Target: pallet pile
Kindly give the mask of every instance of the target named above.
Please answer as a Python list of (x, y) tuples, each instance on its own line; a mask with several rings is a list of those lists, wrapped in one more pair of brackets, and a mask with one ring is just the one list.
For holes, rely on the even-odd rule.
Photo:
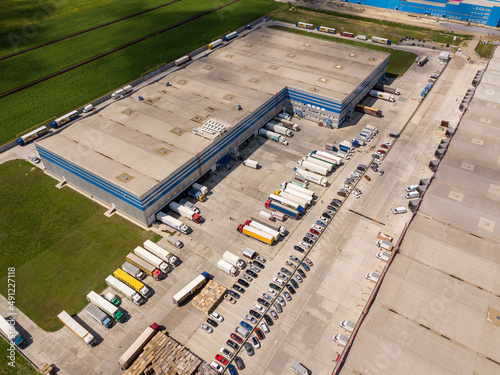
[(208, 315), (214, 310), (216, 306), (221, 300), (226, 292), (226, 288), (210, 279), (207, 284), (203, 289), (197, 296), (192, 299), (192, 305), (201, 311)]
[(145, 347), (143, 351), (135, 361), (123, 375), (216, 375), (217, 373), (213, 370), (203, 361), (183, 346), (163, 332), (158, 332)]

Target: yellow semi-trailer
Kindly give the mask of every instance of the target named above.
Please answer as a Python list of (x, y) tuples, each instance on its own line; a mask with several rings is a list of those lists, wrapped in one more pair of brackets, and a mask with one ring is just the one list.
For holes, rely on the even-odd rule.
[(113, 272), (114, 277), (123, 282), (140, 294), (144, 297), (148, 298), (151, 294), (151, 290), (143, 283), (130, 275), (123, 270), (122, 269), (118, 269)]
[(267, 244), (272, 245), (275, 241), (275, 237), (269, 233), (263, 231), (245, 224), (240, 224), (242, 225), (239, 225), (237, 230), (242, 233), (250, 237), (252, 237), (258, 240)]

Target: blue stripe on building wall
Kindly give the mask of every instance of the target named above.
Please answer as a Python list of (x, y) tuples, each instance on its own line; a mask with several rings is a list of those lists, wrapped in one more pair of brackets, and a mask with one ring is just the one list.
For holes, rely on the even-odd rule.
[(45, 159), (90, 183), (133, 206), (141, 210), (143, 210), (141, 202), (139, 198), (132, 196), (130, 192), (122, 190), (116, 187), (69, 162), (46, 150), (40, 146), (36, 145), (37, 150), (40, 156)]
[(289, 88), (289, 93), (290, 99), (300, 101), (306, 104), (311, 104), (327, 110), (331, 112), (340, 113), (341, 108), (341, 104), (330, 101), (326, 99), (322, 99), (306, 93), (297, 91)]

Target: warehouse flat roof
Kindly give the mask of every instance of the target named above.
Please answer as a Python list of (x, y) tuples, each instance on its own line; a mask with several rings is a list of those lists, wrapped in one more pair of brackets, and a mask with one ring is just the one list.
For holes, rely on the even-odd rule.
[[(342, 102), (367, 76), (383, 62), (388, 54), (353, 47), (271, 29), (259, 29), (212, 51), (156, 82), (134, 92), (129, 96), (100, 109), (97, 113), (86, 115), (57, 134), (40, 141), (40, 145), (106, 180), (119, 184), (123, 189), (140, 196), (168, 177), (197, 153), (216, 141), (216, 137), (202, 137), (192, 132), (209, 119), (223, 125), (227, 130), (237, 124), (280, 90), (286, 86), (307, 90)], [(237, 105), (242, 105), (242, 110), (237, 110)]]
[(491, 78), (499, 74), (500, 51), (497, 50), (455, 135), (423, 200), (418, 213), (407, 231), (398, 254), (388, 271), (376, 299), (355, 339), (342, 373), (439, 374), (500, 374), (500, 260), (499, 254), (500, 232), (500, 148), (498, 124), (500, 120), (500, 94), (500, 81), (492, 82)]

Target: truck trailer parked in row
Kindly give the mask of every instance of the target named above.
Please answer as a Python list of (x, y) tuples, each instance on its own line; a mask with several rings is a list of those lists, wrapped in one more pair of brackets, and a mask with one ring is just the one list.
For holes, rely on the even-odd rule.
[(160, 221), (166, 225), (184, 234), (185, 234), (189, 233), (190, 229), (190, 228), (181, 221), (165, 213), (160, 211), (161, 212), (156, 213), (156, 219)]
[(285, 227), (281, 225), (274, 225), (272, 224), (268, 221), (263, 221), (253, 217), (251, 217), (251, 220), (255, 222), (259, 223), (268, 227), (279, 233), (281, 236), (285, 236), (287, 233), (287, 231)]
[(284, 135), (288, 137), (292, 137), (292, 133), (290, 129), (288, 129), (284, 126), (275, 121), (271, 121), (265, 124), (266, 129), (267, 129), (276, 133)]
[(217, 266), (218, 268), (227, 273), (233, 276), (236, 276), (238, 272), (238, 270), (231, 264), (222, 259), (218, 261)]
[(239, 269), (243, 269), (245, 266), (245, 262), (238, 256), (228, 251), (227, 251), (223, 254), (223, 258), (222, 259)]
[(193, 210), (179, 204), (180, 203), (174, 202), (173, 201), (169, 203), (168, 207), (173, 211), (182, 216), (187, 218), (192, 221), (196, 223), (201, 223), (202, 219), (203, 218), (199, 215)]
[(5, 335), (9, 342), (13, 342), (16, 346), (21, 348), (24, 347), (25, 343), (23, 337), (19, 334), (15, 328), (15, 319), (11, 318), (9, 318), (9, 322), (1, 316), (0, 317), (0, 329)]
[(298, 198), (304, 201), (306, 205), (311, 205), (313, 200), (310, 196), (289, 188), (286, 188), (283, 192), (287, 194), (291, 197), (290, 199)]
[(392, 94), (397, 95), (401, 95), (401, 93), (399, 89), (397, 88), (393, 88), (389, 86), (381, 84), (380, 82), (375, 85), (375, 89), (381, 91)]
[(58, 316), (59, 320), (78, 336), (86, 344), (90, 346), (94, 346), (96, 344), (96, 340), (94, 336), (71, 317), (66, 311), (62, 311)]
[(256, 239), (267, 244), (272, 245), (275, 241), (275, 237), (272, 235), (266, 232), (256, 228), (244, 224), (240, 224), (237, 229), (240, 232), (248, 236)]
[(198, 183), (193, 183), (192, 186), (193, 188), (202, 192), (205, 196), (208, 195), (209, 191), (209, 189), (205, 186)]
[(296, 202), (279, 196), (274, 194), (270, 194), (268, 198), (270, 200), (272, 200), (298, 211), (298, 212), (303, 213), (305, 210), (303, 206)]
[(278, 202), (269, 199), (269, 200), (266, 201), (265, 206), (266, 208), (275, 210), (280, 212), (292, 218), (297, 220), (298, 219), (300, 214), (299, 211), (287, 206), (285, 206)]
[(146, 261), (153, 265), (157, 268), (164, 272), (168, 271), (169, 267), (168, 263), (165, 262), (161, 259), (152, 253), (145, 249), (140, 246), (138, 246), (134, 249), (134, 253), (141, 258)]
[(106, 284), (129, 299), (138, 306), (142, 305), (145, 301), (139, 293), (123, 282), (116, 278), (112, 275), (109, 275), (105, 280)]
[(158, 281), (162, 279), (163, 277), (163, 273), (153, 265), (133, 253), (129, 253), (126, 257), (126, 260), (137, 267), (143, 271), (148, 275), (153, 277), (154, 279)]
[(283, 144), (286, 145), (288, 145), (288, 141), (282, 136), (276, 133), (266, 129), (262, 128), (260, 128), (258, 134), (264, 137)]
[(121, 268), (130, 275), (138, 279), (138, 280), (142, 280), (146, 277), (146, 273), (144, 272), (134, 265), (128, 262), (126, 262), (122, 264)]
[[(150, 240), (146, 240), (143, 244), (145, 249), (146, 249), (150, 252), (155, 255), (162, 260), (173, 266), (174, 266), (178, 265), (179, 261), (179, 260), (176, 256), (157, 244), (153, 242)], [(177, 242), (181, 242), (173, 238)]]
[(113, 321), (109, 318), (107, 314), (94, 305), (92, 304), (91, 304), (86, 307), (86, 312), (95, 320), (101, 324), (106, 328), (110, 329), (113, 325)]
[(328, 180), (320, 175), (317, 174), (300, 168), (294, 168), (296, 172), (300, 177), (304, 178), (309, 181), (320, 185), (324, 187), (328, 186)]
[(158, 324), (154, 323), (147, 328), (145, 330), (134, 342), (124, 353), (119, 359), (118, 362), (122, 370), (124, 370), (128, 368), (142, 351), (145, 346), (154, 336), (158, 332), (160, 328)]
[(111, 96), (113, 99), (117, 99), (122, 97), (132, 92), (133, 91), (133, 87), (130, 85), (128, 85), (112, 93)]
[(280, 237), (281, 236), (279, 232), (267, 226), (253, 220), (246, 220), (244, 225), (260, 230), (269, 234), (273, 236), (275, 238), (276, 242)]
[(274, 194), (289, 200), (293, 201), (306, 208), (310, 204), (310, 200), (307, 198), (300, 197), (286, 191), (285, 191), (278, 190), (274, 192)]
[[(202, 192), (191, 187), (187, 189), (187, 194), (191, 197), (197, 199), (197, 200), (202, 202), (206, 200), (206, 198), (204, 194)], [(197, 213), (199, 213), (199, 209), (198, 211), (194, 211)], [(190, 208), (189, 206), (188, 208)]]
[(206, 272), (199, 275), (173, 296), (173, 303), (178, 306), (182, 305), (189, 297), (206, 284), (210, 275)]
[[(169, 236), (167, 239), (167, 241), (177, 248), (179, 249), (183, 247), (183, 243), (179, 240), (176, 238), (172, 236)], [(179, 261), (177, 260), (175, 263), (176, 263)], [(175, 258), (177, 259), (176, 256)]]
[(94, 291), (92, 291), (86, 296), (87, 300), (95, 305), (111, 316), (117, 321), (121, 323), (125, 322), (125, 316), (121, 310), (117, 307), (112, 304)]
[(382, 117), (382, 111), (377, 109), (362, 105), (358, 104), (355, 106), (355, 110), (359, 112), (369, 114), (373, 116), (380, 117)]
[(142, 295), (143, 297), (148, 298), (151, 294), (151, 290), (145, 284), (138, 280), (133, 277), (121, 269), (114, 270), (113, 276), (117, 279), (121, 281)]
[(283, 190), (287, 190), (287, 189), (299, 192), (300, 193), (311, 198), (312, 200), (314, 197), (314, 192), (311, 190), (307, 188), (303, 187), (291, 182), (292, 181), (288, 182), (284, 181), (281, 185), (281, 189)]
[(374, 90), (370, 90), (369, 93), (370, 96), (378, 98), (392, 102), (395, 102), (395, 98), (394, 95), (380, 91)]

